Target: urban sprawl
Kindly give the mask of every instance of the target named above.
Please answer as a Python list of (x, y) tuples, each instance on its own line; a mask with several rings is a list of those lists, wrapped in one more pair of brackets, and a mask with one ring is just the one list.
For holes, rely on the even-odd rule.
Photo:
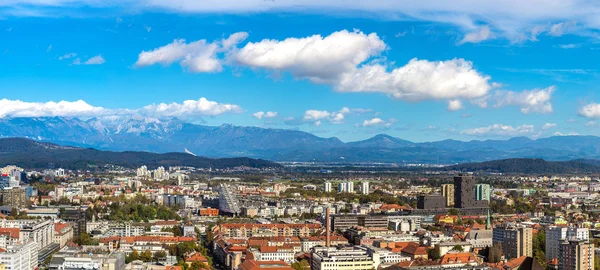
[(164, 270), (203, 269), (252, 270), (262, 269), (279, 270), (342, 270), (517, 269), (599, 269), (600, 237), (599, 179), (586, 175), (526, 175), (474, 174), (454, 172), (423, 173), (409, 172), (342, 172), (315, 170), (295, 171), (289, 170), (238, 168), (227, 170), (200, 169), (189, 167), (127, 168), (107, 166), (89, 171), (59, 169), (25, 170), (16, 166), (0, 168), (0, 270), (33, 269)]

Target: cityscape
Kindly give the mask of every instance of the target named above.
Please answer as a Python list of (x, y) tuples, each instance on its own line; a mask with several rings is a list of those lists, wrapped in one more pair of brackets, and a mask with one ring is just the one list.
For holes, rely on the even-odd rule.
[(600, 270), (600, 69), (600, 2), (591, 0), (418, 0), (195, 0), (0, 0), (0, 270)]

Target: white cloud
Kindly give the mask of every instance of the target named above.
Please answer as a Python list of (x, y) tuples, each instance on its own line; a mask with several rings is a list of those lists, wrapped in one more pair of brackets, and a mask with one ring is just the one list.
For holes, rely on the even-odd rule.
[[(344, 107), (337, 111), (332, 112), (324, 110), (306, 110), (301, 120), (305, 123), (313, 123), (318, 121), (320, 125), (323, 120), (327, 120), (330, 124), (341, 124), (345, 122), (346, 116), (350, 114), (359, 115), (374, 112), (370, 109), (358, 108), (352, 108)], [(301, 124), (294, 118), (290, 118), (287, 122), (290, 124), (296, 125)]]
[(72, 58), (76, 56), (78, 54), (71, 52), (59, 57), (58, 59), (61, 60)]
[(374, 33), (366, 34), (357, 30), (350, 32), (342, 29), (327, 36), (315, 35), (303, 38), (289, 38), (282, 40), (273, 40), (267, 39), (257, 42), (250, 42), (233, 54), (232, 59), (239, 65), (255, 68), (260, 68), (275, 72), (288, 72), (298, 79), (307, 79), (315, 83), (332, 85), (339, 92), (377, 92), (384, 93), (392, 97), (409, 101), (418, 101), (432, 99), (456, 99), (461, 98), (470, 99), (485, 96), (492, 87), (489, 82), (489, 76), (482, 75), (474, 69), (472, 63), (463, 59), (454, 59), (446, 61), (433, 62), (426, 60), (413, 59), (403, 67), (394, 68), (382, 59), (376, 59), (388, 46)]
[(138, 55), (138, 59), (135, 64), (136, 67), (143, 67), (157, 64), (170, 65), (176, 62), (191, 72), (203, 73), (204, 72), (218, 72), (222, 70), (222, 61), (218, 55), (224, 48), (229, 49), (237, 43), (242, 41), (247, 34), (245, 32), (232, 34), (229, 38), (225, 39), (221, 42), (212, 42), (210, 43), (205, 40), (199, 40), (188, 43), (183, 39), (176, 39), (171, 43), (150, 51), (143, 51)]
[(476, 30), (465, 35), (463, 38), (459, 43), (459, 44), (470, 43), (479, 43), (494, 38), (494, 34), (490, 30), (489, 26), (485, 25), (480, 27)]
[(495, 107), (514, 106), (520, 107), (522, 113), (551, 113), (553, 109), (551, 101), (552, 93), (556, 90), (555, 86), (551, 86), (543, 89), (536, 89), (519, 92), (507, 91), (496, 91), (493, 95), (492, 99), (496, 102)]
[(450, 111), (456, 111), (464, 108), (461, 101), (459, 100), (449, 100), (447, 110)]
[(574, 49), (579, 48), (582, 46), (579, 44), (561, 44), (557, 46), (559, 47), (557, 48), (566, 49)]
[(51, 45), (50, 44), (47, 48), (46, 52), (50, 52), (51, 51), (53, 46)]
[(102, 115), (107, 112), (105, 108), (90, 105), (82, 100), (70, 102), (71, 101), (47, 102), (27, 102), (16, 100), (0, 99), (0, 118), (9, 117), (42, 117), (46, 116), (50, 117), (59, 116), (89, 116)]
[(324, 37), (320, 35), (315, 35), (303, 38), (288, 38), (282, 41), (265, 39), (259, 42), (250, 42), (235, 53), (233, 59), (240, 65), (256, 68), (263, 68), (267, 70), (289, 72), (297, 78), (305, 78), (317, 83), (329, 83), (337, 81), (341, 74), (351, 72), (360, 64), (372, 57), (378, 55), (388, 47), (375, 33), (368, 34), (358, 31), (350, 32), (346, 30), (342, 30)]
[(153, 104), (143, 107), (140, 111), (141, 114), (150, 116), (163, 117), (176, 117), (185, 118), (197, 116), (213, 116), (231, 112), (237, 113), (242, 112), (242, 108), (240, 106), (232, 104), (224, 104), (213, 101), (210, 101), (203, 97), (198, 100), (187, 100), (182, 103), (168, 103)]
[(495, 124), (490, 126), (468, 129), (461, 131), (461, 134), (473, 136), (515, 136), (531, 134), (535, 131), (533, 125), (523, 125), (515, 127), (509, 125)]
[(399, 32), (394, 35), (396, 38), (397, 38), (405, 36), (408, 32), (406, 31), (402, 31), (404, 32)]
[(273, 118), (278, 116), (278, 114), (279, 113), (270, 111), (264, 112), (265, 111), (260, 111), (253, 114), (251, 115), (254, 117), (258, 119), (267, 118)]
[(240, 43), (249, 37), (247, 32), (237, 32), (232, 34), (227, 38), (222, 40), (221, 43), (224, 50), (228, 50), (233, 47)]
[(426, 60), (411, 59), (405, 66), (388, 71), (386, 66), (379, 64), (367, 64), (343, 74), (335, 86), (338, 91), (345, 92), (378, 92), (385, 93), (392, 97), (409, 101), (417, 101), (433, 99), (456, 99), (460, 98), (471, 99), (485, 96), (492, 87), (488, 82), (490, 77), (481, 74), (474, 69), (472, 62), (461, 59), (433, 62)]
[(137, 109), (109, 109), (101, 107), (93, 106), (82, 100), (74, 101), (24, 102), (26, 101), (2, 99), (0, 101), (0, 118), (9, 117), (53, 117), (57, 116), (70, 117), (118, 116), (129, 115), (138, 115), (155, 117), (159, 118), (164, 117), (176, 117), (184, 120), (201, 116), (214, 116), (226, 113), (237, 113), (242, 111), (240, 106), (232, 104), (226, 104), (210, 101), (203, 97), (198, 100), (187, 100), (182, 103), (168, 103), (153, 104)]
[(362, 126), (365, 127), (375, 126), (384, 125), (386, 122), (380, 118), (371, 118), (373, 119), (365, 120), (364, 119)]
[(578, 115), (588, 118), (600, 118), (600, 104), (596, 103), (590, 103), (580, 108), (578, 113), (580, 114)]
[(555, 123), (545, 123), (542, 127), (543, 130), (546, 130), (551, 129), (556, 127), (558, 125)]
[(577, 24), (576, 21), (569, 21), (565, 22), (562, 22), (554, 24), (550, 27), (548, 34), (552, 36), (561, 36), (565, 34), (567, 34), (574, 30)]
[(152, 29), (153, 28), (147, 25), (144, 25), (144, 27), (147, 32), (151, 32)]
[(571, 132), (566, 134), (564, 134), (560, 132), (556, 132), (552, 135), (557, 136), (577, 136), (581, 135), (575, 132)]
[(100, 65), (105, 63), (106, 62), (104, 58), (100, 55), (98, 55), (93, 57), (92, 57), (86, 61), (85, 62), (84, 64), (87, 65)]
[[(328, 14), (371, 18), (375, 17), (390, 20), (409, 20), (442, 23), (454, 26), (465, 32), (473, 31), (479, 25), (487, 25), (501, 36), (511, 40), (518, 40), (530, 32), (533, 27), (540, 25), (551, 25), (551, 35), (563, 35), (573, 22), (577, 21), (577, 25), (584, 29), (600, 29), (597, 17), (600, 3), (594, 0), (570, 0), (558, 1), (536, 0), (481, 0), (449, 1), (430, 0), (414, 1), (382, 0), (369, 2), (340, 0), (319, 1), (309, 0), (282, 1), (244, 0), (210, 0), (200, 1), (166, 0), (141, 1), (137, 0), (104, 1), (94, 0), (0, 0), (0, 16), (44, 16), (53, 17), (70, 14), (83, 8), (100, 9), (113, 8), (117, 10), (132, 10), (136, 12), (161, 12), (191, 14), (195, 13), (240, 14), (268, 12), (276, 13), (280, 12)], [(90, 17), (101, 12), (88, 12)]]
[(597, 122), (595, 121), (588, 121), (585, 125), (586, 127), (590, 127), (598, 125), (597, 124)]

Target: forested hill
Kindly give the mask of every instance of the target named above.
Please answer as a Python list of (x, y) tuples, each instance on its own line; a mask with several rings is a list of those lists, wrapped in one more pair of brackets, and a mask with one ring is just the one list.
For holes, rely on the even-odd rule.
[(462, 171), (465, 172), (486, 172), (509, 173), (545, 174), (560, 174), (583, 173), (600, 173), (600, 166), (592, 164), (593, 162), (585, 160), (561, 161), (547, 161), (542, 159), (520, 158), (516, 158), (474, 163), (461, 164), (447, 167), (445, 169)]
[(160, 166), (191, 166), (199, 168), (214, 168), (219, 169), (243, 166), (258, 168), (274, 167), (278, 168), (282, 166), (269, 161), (244, 157), (215, 159), (195, 156), (187, 153), (166, 153), (162, 154), (154, 153), (129, 151), (123, 152), (103, 151), (87, 148), (72, 147), (40, 142), (21, 138), (0, 139), (0, 165), (15, 165), (26, 168), (47, 168), (51, 164), (56, 167), (61, 167), (67, 169), (85, 169), (91, 165), (98, 166), (110, 164), (133, 168), (143, 165), (153, 168)]

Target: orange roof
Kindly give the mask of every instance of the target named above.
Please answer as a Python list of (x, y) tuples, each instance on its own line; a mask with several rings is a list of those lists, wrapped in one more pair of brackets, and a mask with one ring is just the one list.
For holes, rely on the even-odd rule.
[(270, 253), (277, 252), (277, 247), (275, 246), (261, 246), (260, 248), (260, 252), (263, 253)]
[(239, 265), (239, 269), (242, 270), (259, 270), (263, 269), (276, 270), (291, 270), (295, 269), (291, 267), (286, 263), (282, 261), (261, 261), (247, 260), (243, 262), (243, 263)]
[(425, 260), (420, 258), (418, 259), (408, 261), (400, 262), (395, 265), (403, 268), (407, 268), (413, 266), (427, 266), (440, 265), (434, 261), (430, 260)]
[(246, 228), (264, 228), (268, 229), (273, 228), (302, 228), (306, 227), (311, 228), (319, 228), (322, 226), (319, 224), (264, 224), (242, 223), (230, 223), (228, 224), (222, 224), (220, 225), (221, 227), (230, 229), (237, 228), (245, 227)]
[(68, 224), (64, 223), (54, 223), (54, 228), (55, 232), (60, 233), (61, 233), (61, 232), (64, 228), (68, 227)]
[(14, 238), (18, 239), (20, 235), (20, 229), (18, 228), (0, 228), (0, 234), (8, 235), (12, 238)]
[(402, 252), (414, 255), (427, 255), (427, 248), (423, 246), (422, 247), (419, 243), (411, 242), (402, 250)]
[(554, 265), (558, 266), (559, 264), (558, 258), (554, 258), (548, 262), (548, 265)]
[(111, 236), (113, 237), (101, 238), (100, 237), (99, 242), (104, 243), (112, 242), (114, 241), (118, 241), (130, 243), (137, 242), (159, 242), (163, 243), (168, 242), (172, 243), (181, 242), (193, 242), (197, 239), (193, 237), (181, 237), (159, 236), (143, 236), (127, 237)]
[(448, 264), (456, 264), (460, 263), (464, 264), (465, 263), (476, 262), (476, 258), (474, 254), (472, 253), (446, 253), (440, 260), (441, 265)]
[(183, 267), (181, 266), (166, 266), (165, 270), (183, 270)]
[(511, 269), (514, 269), (518, 267), (524, 263), (524, 262), (527, 258), (527, 256), (520, 256), (522, 257), (512, 259), (506, 262), (505, 265)]
[(186, 258), (185, 262), (208, 262), (207, 258), (201, 254), (197, 252), (192, 255)]

